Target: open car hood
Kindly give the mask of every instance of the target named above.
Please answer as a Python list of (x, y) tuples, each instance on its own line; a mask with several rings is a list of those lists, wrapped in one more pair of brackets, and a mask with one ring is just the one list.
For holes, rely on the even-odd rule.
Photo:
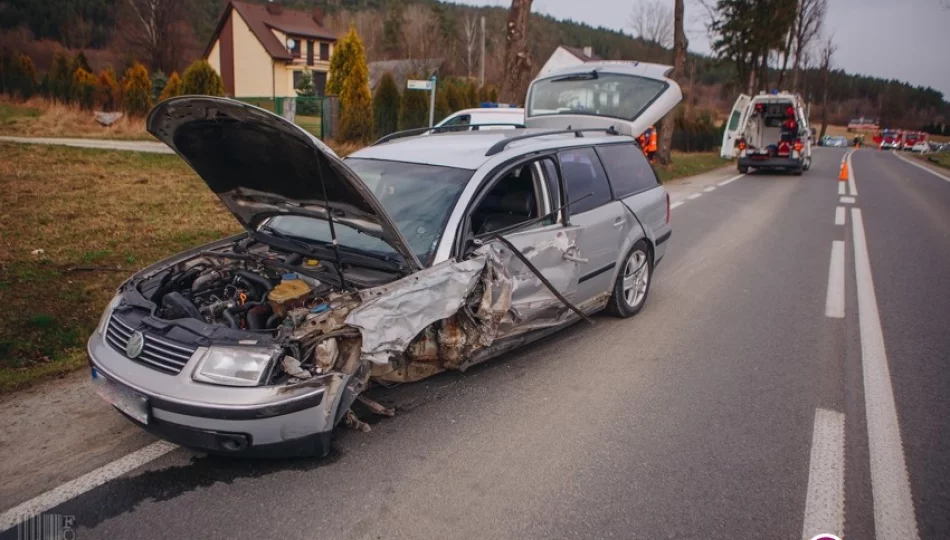
[(393, 220), (363, 181), (326, 145), (296, 125), (263, 109), (233, 99), (205, 96), (185, 96), (162, 101), (151, 112), (147, 120), (147, 130), (183, 158), (207, 184), (246, 229), (253, 232), (264, 220), (277, 215), (301, 215), (326, 220), (330, 210), (335, 221), (384, 240), (400, 253), (411, 271), (421, 270), (421, 265)]
[(632, 61), (602, 61), (585, 63), (564, 68), (533, 80), (529, 88), (526, 101), (525, 126), (529, 128), (558, 129), (613, 129), (626, 135), (639, 136), (673, 109), (682, 99), (681, 89), (675, 81), (667, 77), (672, 67), (664, 65)]

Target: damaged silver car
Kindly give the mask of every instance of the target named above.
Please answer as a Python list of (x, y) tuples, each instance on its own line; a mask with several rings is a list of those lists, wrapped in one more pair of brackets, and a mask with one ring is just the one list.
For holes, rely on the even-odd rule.
[(164, 100), (149, 115), (147, 129), (181, 156), (220, 198), (247, 232), (185, 252), (142, 270), (121, 285), (87, 344), (93, 383), (99, 394), (136, 423), (161, 437), (194, 448), (235, 455), (325, 455), (333, 429), (352, 414), (349, 408), (372, 381), (411, 382), (448, 370), (462, 370), (604, 310), (628, 318), (642, 308), (671, 233), (669, 199), (633, 138), (679, 102), (680, 89), (664, 76), (669, 68), (644, 64), (601, 63), (558, 73), (531, 83), (526, 110), (526, 128), (390, 137), (341, 161), (331, 149), (295, 125), (264, 110), (230, 99), (193, 96)]

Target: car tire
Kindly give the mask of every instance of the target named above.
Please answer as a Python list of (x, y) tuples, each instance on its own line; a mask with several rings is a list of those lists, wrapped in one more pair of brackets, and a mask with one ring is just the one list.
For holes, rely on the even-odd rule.
[(749, 167), (747, 166), (738, 166), (738, 172), (741, 174), (748, 174), (749, 172)]
[(653, 262), (652, 255), (645, 240), (639, 240), (627, 253), (617, 274), (611, 297), (608, 304), (607, 311), (612, 315), (622, 318), (628, 318), (638, 313), (644, 306), (648, 296), (653, 273)]

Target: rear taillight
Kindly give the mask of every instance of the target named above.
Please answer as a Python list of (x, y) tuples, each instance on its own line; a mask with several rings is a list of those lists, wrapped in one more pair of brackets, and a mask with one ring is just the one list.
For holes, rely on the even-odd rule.
[(803, 148), (803, 144), (801, 140), (795, 140), (794, 145), (794, 149), (796, 152), (800, 152)]
[(671, 215), (671, 208), (670, 197), (669, 193), (666, 193), (666, 223), (668, 224), (670, 223)]
[(746, 142), (743, 137), (743, 139), (739, 139), (738, 143), (738, 147), (740, 151), (742, 151), (746, 149)]

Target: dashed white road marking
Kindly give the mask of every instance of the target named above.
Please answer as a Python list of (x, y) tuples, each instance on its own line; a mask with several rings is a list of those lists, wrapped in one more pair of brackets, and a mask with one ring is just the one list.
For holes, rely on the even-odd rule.
[(905, 157), (894, 151), (893, 154), (905, 162), (928, 172), (950, 183), (950, 177), (944, 175), (930, 168)]
[(720, 186), (724, 186), (729, 184), (745, 176), (745, 174), (740, 174), (733, 177), (718, 183), (717, 185)]
[(915, 540), (919, 538), (915, 513), (903, 449), (898, 419), (868, 252), (861, 210), (853, 207), (851, 213), (854, 242), (855, 272), (856, 278), (866, 417), (868, 431), (871, 479), (876, 537), (880, 540)]
[(840, 202), (843, 204), (852, 204), (856, 202), (856, 198), (848, 196), (842, 196), (844, 197), (840, 197)]
[(853, 197), (857, 196), (858, 194), (855, 182), (855, 178), (853, 169), (852, 164), (852, 156), (854, 152), (853, 151), (847, 154), (846, 158), (848, 173), (848, 184), (850, 195)]
[(839, 412), (818, 408), (815, 413), (809, 469), (808, 484), (802, 536), (803, 540), (809, 540), (820, 534), (828, 534), (843, 535), (844, 519), (844, 483), (845, 415)]
[(847, 187), (845, 182), (839, 181), (838, 184), (838, 195), (846, 195), (846, 189)]
[(834, 241), (832, 245), (829, 269), (826, 300), (825, 315), (831, 318), (844, 318), (845, 314), (845, 245), (844, 241)]
[(846, 221), (846, 214), (845, 207), (841, 206), (836, 206), (835, 219), (834, 221), (836, 226), (841, 226), (845, 225)]
[(110, 481), (147, 463), (179, 447), (171, 443), (164, 441), (158, 441), (147, 446), (53, 489), (0, 514), (0, 532), (10, 529), (23, 520), (46, 511)]
[(689, 200), (693, 200), (698, 198), (703, 194), (699, 193), (695, 193), (686, 198)]
[(710, 186), (706, 188), (705, 187), (704, 192), (708, 193), (716, 190), (716, 186)]
[(679, 202), (672, 203), (670, 206), (670, 208), (671, 210), (683, 205), (685, 201), (677, 201)]

